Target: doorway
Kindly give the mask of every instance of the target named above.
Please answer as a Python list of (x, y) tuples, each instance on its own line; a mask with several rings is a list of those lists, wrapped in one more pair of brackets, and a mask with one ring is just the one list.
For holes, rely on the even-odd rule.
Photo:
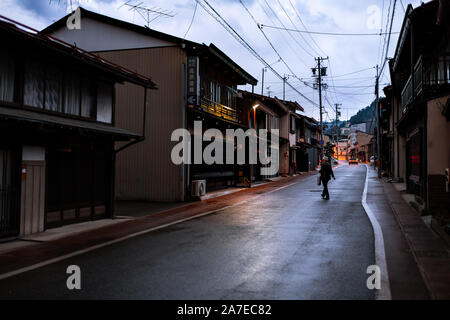
[(19, 192), (18, 188), (19, 184), (18, 180), (20, 176), (19, 171), (19, 167), (18, 154), (11, 149), (0, 147), (0, 237), (8, 237), (17, 235), (19, 230), (19, 205), (18, 200)]

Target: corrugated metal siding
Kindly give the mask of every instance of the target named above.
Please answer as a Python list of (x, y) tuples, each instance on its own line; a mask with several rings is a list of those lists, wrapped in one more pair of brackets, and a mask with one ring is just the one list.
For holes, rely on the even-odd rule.
[(23, 161), (27, 169), (26, 177), (22, 179), (21, 192), (21, 212), (20, 235), (26, 235), (43, 231), (44, 227), (44, 215), (45, 193), (45, 161)]
[[(182, 117), (184, 111), (182, 84), (182, 65), (185, 64), (186, 58), (184, 51), (177, 47), (142, 49), (105, 52), (99, 53), (104, 57), (153, 79), (157, 83), (159, 90), (148, 90), (147, 109), (146, 140), (128, 148), (118, 153), (116, 163), (116, 198), (124, 200), (171, 201), (182, 200), (182, 168), (173, 164), (170, 157), (172, 146), (176, 144), (170, 141), (172, 131), (177, 128), (183, 128)], [(120, 128), (126, 129), (136, 133), (142, 134), (143, 88), (130, 84), (116, 85), (116, 102), (115, 125)]]

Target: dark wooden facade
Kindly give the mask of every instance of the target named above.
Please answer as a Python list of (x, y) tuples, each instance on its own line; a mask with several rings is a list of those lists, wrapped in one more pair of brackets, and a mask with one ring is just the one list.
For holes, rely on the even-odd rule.
[(144, 87), (154, 86), (150, 79), (140, 78), (125, 70), (97, 58), (54, 38), (38, 35), (30, 29), (18, 28), (14, 21), (5, 18), (0, 21), (0, 33), (5, 45), (0, 50), (0, 184), (1, 195), (0, 210), (0, 237), (39, 232), (58, 225), (112, 216), (113, 209), (115, 141), (137, 139), (137, 135), (114, 127), (114, 86), (116, 82), (129, 81)]
[(426, 209), (440, 219), (450, 222), (449, 210), (450, 198), (448, 190), (448, 184), (445, 180), (445, 170), (450, 167), (450, 120), (445, 111), (450, 102), (450, 46), (448, 41), (450, 33), (450, 8), (447, 2), (434, 0), (414, 8), (408, 5), (394, 57), (389, 62), (392, 86), (385, 88), (386, 99), (381, 100), (381, 121), (383, 170), (394, 178), (405, 180), (408, 191), (415, 194), (418, 201), (424, 204)]

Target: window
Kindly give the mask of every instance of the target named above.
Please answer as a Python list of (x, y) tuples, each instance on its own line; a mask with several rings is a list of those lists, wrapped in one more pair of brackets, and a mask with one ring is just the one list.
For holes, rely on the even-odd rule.
[(93, 118), (95, 119), (96, 95), (95, 87), (93, 82), (88, 79), (83, 79), (81, 87), (81, 115), (82, 117)]
[(66, 73), (65, 81), (64, 110), (65, 114), (76, 115), (80, 115), (80, 76), (71, 72)]
[(430, 83), (431, 85), (435, 85), (436, 83), (436, 74), (435, 67), (433, 64), (430, 69), (430, 73), (429, 71), (430, 77)]
[(51, 111), (62, 112), (62, 94), (61, 96), (62, 88), (62, 78), (60, 70), (57, 68), (52, 66), (48, 66), (46, 70), (45, 83), (45, 109)]
[(291, 131), (290, 129), (291, 133), (295, 133), (296, 129), (296, 124), (295, 117), (291, 116)]
[(438, 74), (437, 72), (438, 80), (438, 84), (442, 84), (446, 82), (445, 72), (445, 61), (443, 57), (440, 57), (438, 61)]
[(227, 106), (229, 107), (233, 107), (233, 102), (232, 98), (233, 96), (232, 91), (233, 90), (229, 89), (227, 91)]
[(215, 95), (215, 84), (212, 80), (210, 83), (210, 100), (213, 101), (214, 101)]
[(216, 84), (216, 93), (215, 102), (219, 103), (220, 105), (221, 101), (221, 88), (219, 84)]
[(31, 60), (27, 60), (25, 63), (24, 89), (24, 103), (25, 105), (39, 108), (43, 108), (44, 104), (44, 79), (45, 73), (43, 68), (41, 64), (37, 61)]
[(279, 129), (279, 118), (275, 116), (273, 118), (273, 122), (272, 129)]
[(270, 114), (266, 114), (266, 129), (271, 129), (271, 120), (272, 116)]
[(97, 121), (108, 123), (112, 123), (112, 114), (113, 92), (113, 85), (109, 83), (103, 82), (98, 82), (97, 99)]
[(446, 56), (444, 57), (445, 61), (445, 71), (446, 75), (445, 80), (446, 78), (446, 83), (450, 83), (450, 56)]
[(14, 97), (15, 63), (13, 54), (10, 52), (1, 50), (0, 53), (0, 101), (13, 102)]

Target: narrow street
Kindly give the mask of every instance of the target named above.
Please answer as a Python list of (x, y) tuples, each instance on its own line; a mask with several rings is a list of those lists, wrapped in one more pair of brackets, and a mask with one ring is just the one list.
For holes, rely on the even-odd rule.
[[(321, 187), (316, 185), (316, 176), (308, 176), (293, 185), (207, 216), (178, 224), (5, 279), (0, 281), (0, 299), (30, 298), (49, 299), (228, 299), (374, 299), (374, 292), (366, 288), (366, 268), (374, 263), (374, 238), (371, 224), (361, 204), (366, 172), (365, 166), (344, 166), (335, 170), (337, 180), (330, 183), (331, 201), (322, 200), (320, 196)], [(68, 290), (66, 286), (66, 268), (70, 265), (78, 265), (81, 269), (81, 290)]]
[[(306, 313), (292, 302), (314, 300), (450, 300), (450, 0), (369, 1), (211, 0), (36, 1), (10, 0), (0, 2), (0, 34), (5, 44), (0, 50), (0, 301), (41, 300), (151, 300), (149, 310), (185, 319), (210, 315), (242, 318), (281, 317), (281, 311)], [(314, 315), (324, 310), (336, 313), (334, 308), (318, 308), (314, 301)], [(274, 305), (287, 300), (292, 309)], [(274, 314), (260, 307), (273, 307)]]

